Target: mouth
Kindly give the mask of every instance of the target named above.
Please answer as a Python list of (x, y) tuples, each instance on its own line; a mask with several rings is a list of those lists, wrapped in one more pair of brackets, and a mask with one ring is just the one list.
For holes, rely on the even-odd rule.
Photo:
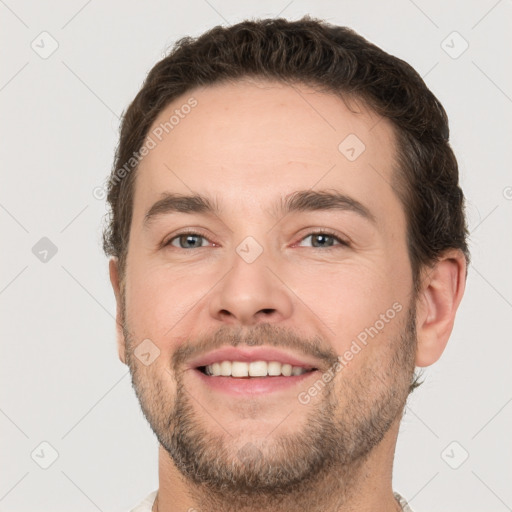
[(284, 352), (271, 347), (249, 347), (239, 348), (227, 347), (207, 354), (189, 363), (189, 368), (194, 371), (192, 372), (209, 391), (213, 390), (237, 396), (246, 395), (266, 394), (298, 386), (299, 384), (315, 375), (319, 375), (320, 364), (313, 360), (289, 353)]
[(262, 360), (249, 362), (224, 360), (220, 362), (215, 362), (208, 365), (197, 367), (200, 372), (207, 376), (216, 377), (229, 377), (238, 379), (243, 378), (249, 378), (284, 377), (299, 376), (309, 372), (315, 371), (318, 369), (308, 367), (298, 366), (294, 366), (288, 363), (282, 363), (278, 361), (266, 361)]
[(261, 359), (245, 361), (224, 359), (194, 367), (192, 372), (202, 385), (210, 392), (219, 392), (234, 397), (263, 396), (282, 391), (295, 389), (297, 394), (306, 387), (305, 381), (314, 377), (319, 378), (320, 373), (318, 368), (305, 363), (299, 363), (296, 359), (294, 364), (286, 362), (271, 360), (267, 360)]

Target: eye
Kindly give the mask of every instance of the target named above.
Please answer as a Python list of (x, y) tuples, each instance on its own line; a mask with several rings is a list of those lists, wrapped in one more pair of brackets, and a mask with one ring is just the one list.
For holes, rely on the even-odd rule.
[[(209, 240), (204, 236), (195, 232), (183, 232), (171, 238), (162, 245), (165, 246), (171, 246), (180, 249), (186, 250), (205, 247), (204, 241), (209, 242)], [(311, 239), (311, 247), (316, 248), (325, 248), (329, 249), (337, 246), (349, 246), (349, 243), (336, 235), (327, 231), (318, 231), (312, 233), (301, 239), (298, 245), (301, 246), (306, 246), (302, 243), (309, 238)]]
[(162, 245), (167, 246), (171, 246), (182, 249), (191, 249), (205, 247), (202, 243), (203, 241), (207, 241), (206, 237), (194, 232), (184, 232), (170, 239)]
[(334, 242), (336, 241), (339, 243), (335, 245), (349, 246), (349, 243), (332, 233), (325, 231), (321, 231), (317, 232), (311, 233), (302, 239), (299, 245), (301, 245), (304, 240), (311, 238), (312, 248), (331, 248), (335, 246)]

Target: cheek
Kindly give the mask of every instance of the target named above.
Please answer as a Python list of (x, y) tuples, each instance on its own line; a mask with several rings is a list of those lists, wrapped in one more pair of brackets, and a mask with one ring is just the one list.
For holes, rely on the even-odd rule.
[(362, 347), (369, 346), (371, 342), (385, 340), (395, 335), (408, 304), (409, 280), (400, 275), (404, 269), (398, 270), (393, 262), (386, 266), (377, 266), (374, 261), (366, 264), (349, 264), (330, 269), (310, 269), (302, 273), (300, 283), (294, 289), (305, 304), (309, 305), (315, 314), (329, 329), (326, 334), (332, 341), (332, 345), (338, 354), (342, 354), (352, 346), (355, 340)]
[(152, 265), (148, 261), (145, 265), (133, 266), (126, 288), (126, 306), (131, 329), (140, 337), (152, 339), (163, 350), (170, 350), (163, 345), (165, 341), (179, 336), (186, 322), (187, 315), (213, 285), (215, 280), (208, 284), (208, 276), (203, 273), (197, 272), (190, 268), (183, 270), (157, 265)]

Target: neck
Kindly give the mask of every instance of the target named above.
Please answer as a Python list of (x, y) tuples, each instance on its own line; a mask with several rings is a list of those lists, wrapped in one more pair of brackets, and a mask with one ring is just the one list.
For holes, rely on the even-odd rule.
[(318, 474), (314, 479), (285, 495), (264, 495), (244, 496), (229, 494), (219, 495), (204, 486), (200, 487), (186, 480), (178, 470), (168, 453), (160, 445), (159, 450), (159, 489), (157, 498), (153, 507), (153, 512), (211, 511), (220, 510), (227, 512), (250, 512), (270, 509), (274, 512), (296, 512), (302, 510), (312, 512), (375, 512), (396, 512), (402, 509), (394, 498), (392, 487), (392, 466), (400, 421), (396, 421), (379, 444), (363, 459), (359, 460), (350, 467), (331, 468), (328, 474)]

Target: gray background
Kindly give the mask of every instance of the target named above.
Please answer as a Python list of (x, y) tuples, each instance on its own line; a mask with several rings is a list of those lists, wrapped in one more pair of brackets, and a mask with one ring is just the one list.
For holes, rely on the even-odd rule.
[[(115, 304), (108, 277), (108, 263), (101, 250), (102, 219), (106, 211), (101, 187), (110, 169), (117, 140), (118, 118), (139, 89), (147, 72), (179, 36), (197, 35), (217, 24), (231, 24), (245, 18), (283, 16), (294, 20), (306, 13), (353, 28), (378, 45), (412, 64), (445, 106), (451, 121), (451, 139), (461, 167), (461, 181), (467, 197), (473, 262), (453, 335), (441, 360), (425, 372), (426, 383), (410, 398), (397, 446), (393, 485), (410, 501), (414, 511), (512, 511), (512, 405), (511, 338), (512, 278), (509, 268), (512, 257), (512, 203), (511, 146), (512, 78), (510, 70), (512, 2), (491, 0), (446, 2), (421, 0), (317, 2), (294, 0), (248, 2), (213, 0), (194, 0), (189, 2), (79, 1), (30, 2), (0, 0), (2, 63), (0, 77), (2, 187), (0, 191), (0, 220), (2, 232), (0, 295), (2, 346), (0, 361), (0, 511), (125, 511), (157, 486), (157, 442), (139, 409), (126, 367), (119, 362), (115, 342)], [(48, 242), (46, 236), (58, 251), (53, 255)]]

